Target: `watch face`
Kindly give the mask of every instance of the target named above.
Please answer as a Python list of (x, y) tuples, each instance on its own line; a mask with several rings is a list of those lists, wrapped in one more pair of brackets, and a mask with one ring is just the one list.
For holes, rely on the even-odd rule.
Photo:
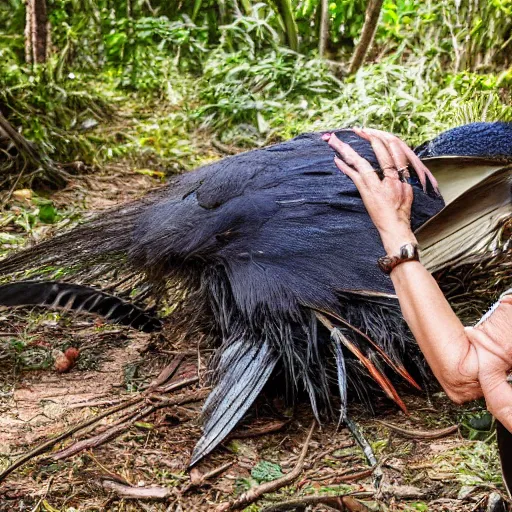
[(401, 245), (400, 252), (400, 259), (403, 260), (419, 259), (418, 254), (418, 250), (417, 245), (412, 243), (409, 243), (402, 246)]

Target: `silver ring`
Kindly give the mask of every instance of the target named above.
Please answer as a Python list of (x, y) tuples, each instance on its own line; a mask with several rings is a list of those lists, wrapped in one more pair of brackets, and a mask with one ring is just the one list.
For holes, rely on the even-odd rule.
[(410, 174), (408, 170), (408, 166), (400, 168), (397, 170), (400, 181), (405, 182), (410, 178)]

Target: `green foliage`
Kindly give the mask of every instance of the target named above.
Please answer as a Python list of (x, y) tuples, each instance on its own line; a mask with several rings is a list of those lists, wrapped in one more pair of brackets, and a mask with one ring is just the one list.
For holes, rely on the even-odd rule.
[(488, 441), (494, 438), (494, 423), (492, 415), (485, 409), (484, 410), (465, 414), (461, 421), (461, 432), (464, 437), (470, 440), (477, 441)]
[(202, 104), (197, 110), (195, 114), (202, 127), (219, 128), (228, 128), (234, 124), (241, 123), (253, 124), (261, 134), (268, 131), (268, 125), (274, 124), (272, 120), (285, 108), (302, 101), (307, 97), (317, 105), (323, 100), (334, 99), (341, 84), (329, 71), (324, 63), (318, 60), (308, 59), (288, 50), (280, 48), (253, 56), (249, 52), (227, 53), (221, 50), (213, 53), (206, 64), (199, 95)]
[(112, 20), (110, 24), (110, 30), (104, 37), (107, 62), (120, 72), (120, 86), (142, 91), (161, 91), (163, 81), (170, 80), (171, 76), (185, 70), (197, 72), (201, 70), (203, 56), (206, 51), (205, 46), (206, 30), (197, 26), (189, 19), (170, 22), (164, 15), (160, 17), (145, 17), (135, 20), (124, 18)]
[(464, 445), (444, 454), (438, 460), (440, 472), (450, 471), (455, 473), (460, 483), (471, 486), (484, 484), (501, 485), (501, 478), (498, 453), (496, 443), (491, 443), (480, 441), (474, 441), (473, 443)]
[(268, 461), (262, 460), (251, 470), (251, 477), (259, 483), (263, 482), (267, 482), (275, 480), (283, 476), (283, 473), (280, 465)]
[(53, 59), (46, 67), (32, 70), (21, 64), (13, 51), (7, 48), (0, 48), (0, 75), (2, 79), (2, 86), (0, 90), (0, 107), (13, 125), (23, 128), (23, 135), (28, 139), (40, 145), (48, 155), (53, 156), (64, 162), (80, 159), (90, 162), (94, 159), (95, 150), (90, 139), (84, 133), (101, 120), (108, 119), (113, 113), (112, 100), (107, 100), (94, 86), (89, 77), (83, 74), (70, 73), (58, 81), (57, 76), (57, 60)]
[[(343, 79), (333, 74), (331, 64), (316, 58), (320, 0), (287, 0), (271, 3), (198, 0), (191, 2), (128, 2), (124, 0), (47, 0), (52, 28), (53, 55), (47, 65), (30, 68), (24, 64), (24, 5), (22, 0), (9, 0), (0, 7), (0, 109), (15, 127), (60, 163), (76, 160), (99, 164), (121, 158), (130, 158), (148, 172), (166, 172), (190, 168), (212, 156), (190, 135), (201, 129), (223, 142), (246, 148), (290, 137), (306, 131), (359, 124), (393, 131), (415, 145), (456, 124), (477, 120), (512, 119), (511, 96), (510, 39), (512, 0), (420, 2), (416, 0), (385, 0), (371, 61), (353, 77)], [(329, 58), (347, 64), (363, 25), (366, 0), (342, 0), (329, 3), (330, 23)], [(292, 51), (289, 14), (291, 5), (299, 31), (300, 53)]]

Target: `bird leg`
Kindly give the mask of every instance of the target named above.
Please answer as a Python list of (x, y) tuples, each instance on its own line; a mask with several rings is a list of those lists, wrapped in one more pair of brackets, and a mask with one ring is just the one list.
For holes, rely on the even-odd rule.
[(377, 467), (377, 461), (374, 453), (371, 446), (361, 431), (357, 423), (352, 420), (345, 415), (342, 419), (342, 421), (348, 429), (358, 444), (361, 448), (370, 466)]

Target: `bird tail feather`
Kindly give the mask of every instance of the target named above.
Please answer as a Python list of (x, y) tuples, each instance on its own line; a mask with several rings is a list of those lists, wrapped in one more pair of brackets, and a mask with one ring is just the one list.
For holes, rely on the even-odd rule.
[(0, 286), (0, 306), (12, 307), (17, 306), (42, 306), (50, 308), (70, 310), (76, 312), (87, 312), (97, 314), (112, 323), (116, 323), (132, 327), (145, 332), (152, 332), (161, 328), (161, 321), (157, 318), (140, 308), (122, 299), (92, 287), (74, 284), (51, 281), (20, 281)]
[(269, 378), (279, 358), (268, 341), (260, 344), (253, 344), (248, 346), (246, 338), (230, 343), (219, 360), (217, 371), (220, 379), (215, 388), (209, 396), (202, 411), (203, 425), (203, 435), (196, 445), (192, 455), (190, 465), (197, 463), (200, 459), (209, 453), (228, 435), (252, 404)]

